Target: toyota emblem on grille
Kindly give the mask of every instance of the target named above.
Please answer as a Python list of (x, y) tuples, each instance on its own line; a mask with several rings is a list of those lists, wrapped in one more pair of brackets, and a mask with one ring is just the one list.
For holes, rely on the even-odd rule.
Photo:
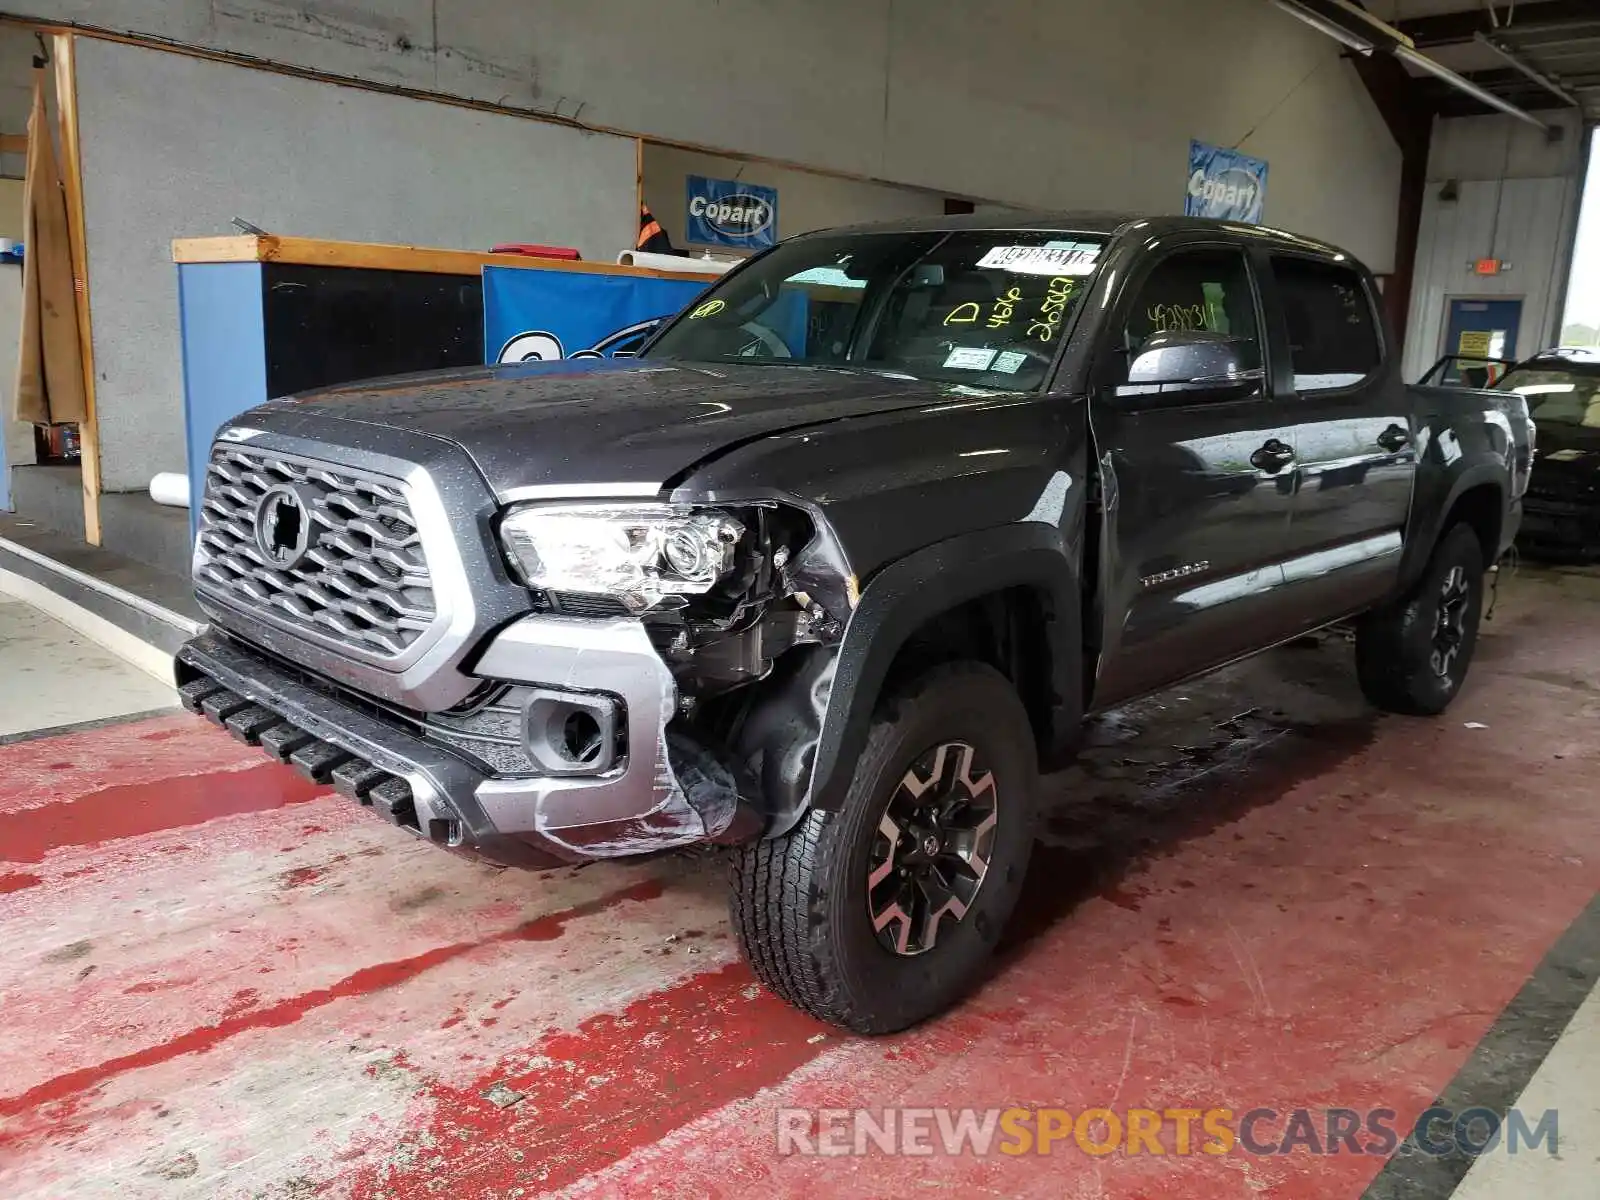
[(268, 565), (281, 570), (291, 570), (304, 559), (311, 544), (312, 520), (308, 501), (293, 485), (279, 484), (270, 488), (257, 503), (255, 519), (255, 540)]

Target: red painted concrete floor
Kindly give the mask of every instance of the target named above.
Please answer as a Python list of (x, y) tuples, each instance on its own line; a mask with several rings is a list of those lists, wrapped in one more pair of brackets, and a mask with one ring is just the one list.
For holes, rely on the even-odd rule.
[(0, 1195), (8, 1197), (846, 1196), (1356, 1197), (1382, 1164), (1371, 1156), (1089, 1156), (1066, 1144), (1050, 1156), (779, 1158), (774, 1129), (778, 1106), (956, 1106), (1394, 1108), (1404, 1130), (1458, 1067), (1555, 938), (1600, 888), (1600, 822), (1594, 810), (1600, 687), (1600, 580), (1543, 574), (1510, 585), (1458, 707), (1436, 722), (1372, 717), (1355, 694), (1342, 638), (1286, 650), (1096, 722), (1084, 767), (1048, 781), (1052, 815), (1018, 923), (990, 984), (948, 1018), (892, 1040), (855, 1040), (795, 1014), (756, 987), (727, 935), (720, 865), (711, 855), (529, 875), (481, 869), (420, 845), (184, 715), (0, 746)]

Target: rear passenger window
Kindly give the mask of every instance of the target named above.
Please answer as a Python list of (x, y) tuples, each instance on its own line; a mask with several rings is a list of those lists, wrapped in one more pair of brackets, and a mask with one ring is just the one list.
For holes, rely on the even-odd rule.
[(1359, 383), (1380, 366), (1381, 348), (1373, 310), (1360, 276), (1350, 268), (1306, 259), (1275, 256), (1272, 260), (1287, 330), (1295, 391), (1308, 392), (1345, 388)]
[(1140, 287), (1126, 315), (1124, 331), (1127, 363), (1132, 361), (1147, 340), (1157, 332), (1184, 332), (1201, 330), (1227, 335), (1239, 344), (1241, 361), (1246, 368), (1260, 367), (1261, 361), (1254, 295), (1243, 255), (1237, 250), (1200, 249), (1175, 252), (1157, 264)]

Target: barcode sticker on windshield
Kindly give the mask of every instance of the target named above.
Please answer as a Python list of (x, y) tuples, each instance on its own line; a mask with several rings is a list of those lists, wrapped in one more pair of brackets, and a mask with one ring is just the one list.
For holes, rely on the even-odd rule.
[(943, 365), (947, 367), (976, 370), (980, 371), (987, 370), (997, 353), (992, 349), (969, 347), (959, 347), (952, 350)]
[(1016, 273), (1052, 275), (1087, 275), (1093, 272), (1101, 247), (1099, 243), (1079, 242), (1050, 245), (1018, 246), (996, 246), (987, 251), (977, 263), (978, 268), (1002, 269)]
[(992, 369), (998, 372), (1009, 374), (1015, 374), (1028, 359), (1028, 354), (1019, 351), (1009, 350), (998, 354), (993, 361)]

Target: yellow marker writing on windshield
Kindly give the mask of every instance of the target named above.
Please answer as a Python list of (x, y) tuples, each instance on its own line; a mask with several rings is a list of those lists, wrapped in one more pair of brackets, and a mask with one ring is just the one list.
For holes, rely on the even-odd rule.
[(971, 323), (976, 322), (980, 314), (980, 305), (975, 302), (968, 302), (955, 307), (945, 318), (942, 324), (947, 325)]
[(1010, 322), (1015, 305), (1022, 299), (1021, 290), (1014, 286), (1003, 296), (996, 300), (992, 311), (987, 323), (988, 328), (993, 329), (1001, 328)]
[(717, 314), (727, 306), (722, 299), (714, 299), (701, 304), (691, 312), (690, 319), (702, 319)]

